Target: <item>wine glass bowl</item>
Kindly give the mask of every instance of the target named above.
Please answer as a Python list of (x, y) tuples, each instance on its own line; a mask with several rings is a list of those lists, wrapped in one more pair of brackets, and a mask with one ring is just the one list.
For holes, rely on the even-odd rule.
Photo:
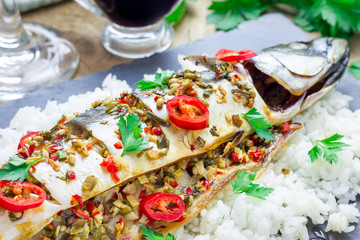
[(12, 100), (23, 97), (26, 93), (70, 79), (76, 71), (79, 61), (79, 56), (72, 44), (59, 36), (59, 32), (51, 28), (38, 24), (26, 23), (22, 24), (21, 18), (15, 0), (0, 0), (0, 102)]
[(92, 0), (75, 0), (81, 5), (87, 9), (106, 17), (110, 21), (103, 30), (102, 39), (103, 46), (110, 52), (116, 55), (127, 58), (141, 58), (149, 56), (155, 53), (164, 51), (171, 45), (173, 38), (173, 29), (171, 25), (164, 20), (165, 16), (180, 4), (181, 0)]

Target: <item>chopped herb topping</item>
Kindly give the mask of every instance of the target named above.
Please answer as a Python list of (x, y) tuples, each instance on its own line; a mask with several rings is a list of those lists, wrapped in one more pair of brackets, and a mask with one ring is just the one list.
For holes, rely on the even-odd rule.
[(215, 125), (209, 130), (212, 136), (220, 137), (219, 136), (219, 134), (217, 132), (217, 128)]
[(158, 86), (161, 87), (166, 87), (168, 83), (168, 80), (174, 76), (175, 74), (174, 72), (170, 71), (163, 71), (160, 73), (155, 73), (155, 80), (153, 81), (151, 81), (143, 79), (135, 84), (139, 86), (138, 89), (142, 90), (154, 88)]
[(140, 137), (141, 132), (142, 134), (141, 121), (138, 115), (136, 114), (129, 114), (126, 118), (126, 119), (122, 116), (121, 115), (118, 124), (119, 130), (121, 134), (123, 145), (123, 151), (121, 156), (125, 155), (124, 154), (129, 152), (140, 151), (148, 148), (148, 142), (150, 137)]
[(261, 139), (271, 140), (275, 140), (275, 139), (272, 133), (268, 128), (272, 127), (267, 121), (264, 116), (259, 113), (256, 108), (251, 108), (247, 113), (243, 114), (242, 114), (247, 120), (253, 128), (257, 134)]
[(141, 228), (145, 236), (145, 239), (152, 240), (176, 240), (175, 236), (168, 233), (166, 237), (165, 237), (161, 234), (155, 231), (154, 232), (142, 226), (141, 227)]
[(338, 162), (338, 158), (336, 154), (335, 153), (343, 150), (343, 147), (349, 146), (351, 145), (345, 144), (345, 143), (338, 141), (344, 137), (343, 135), (335, 134), (330, 137), (322, 140), (316, 140), (316, 144), (308, 153), (309, 156), (312, 162), (316, 161), (319, 157), (321, 157), (329, 163), (332, 164), (333, 162), (336, 163)]
[(249, 196), (255, 197), (260, 199), (265, 200), (266, 195), (267, 196), (275, 190), (272, 188), (259, 187), (261, 186), (252, 182), (255, 178), (256, 177), (256, 173), (252, 173), (246, 174), (245, 170), (244, 170), (237, 172), (237, 177), (236, 181), (230, 181), (233, 188), (233, 191), (231, 195), (244, 193)]
[(9, 161), (5, 164), (4, 164), (2, 169), (0, 169), (0, 180), (4, 180), (13, 181), (19, 180), (21, 184), (27, 177), (28, 171), (31, 166), (38, 161), (44, 157), (40, 157), (35, 160), (32, 161), (28, 161), (25, 159), (17, 157), (10, 157)]

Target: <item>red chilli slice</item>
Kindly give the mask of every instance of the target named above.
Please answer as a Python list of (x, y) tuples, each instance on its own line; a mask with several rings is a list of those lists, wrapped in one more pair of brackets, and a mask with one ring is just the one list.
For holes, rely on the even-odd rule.
[(221, 60), (221, 61), (230, 62), (235, 61), (248, 60), (258, 55), (254, 52), (255, 51), (249, 50), (235, 51), (227, 49), (220, 49), (215, 56), (215, 58)]
[(209, 116), (209, 111), (205, 105), (199, 100), (195, 98), (184, 95), (177, 95), (177, 96), (167, 101), (166, 106), (169, 116), (170, 121), (176, 126), (183, 129), (192, 130), (200, 130), (206, 128), (208, 124)]
[(25, 158), (26, 158), (32, 155), (32, 154), (35, 149), (35, 145), (32, 145), (26, 144), (26, 139), (31, 138), (33, 138), (39, 135), (40, 132), (38, 131), (34, 132), (30, 132), (28, 133), (20, 139), (18, 146), (18, 153), (24, 157)]
[(185, 207), (184, 203), (181, 197), (178, 195), (170, 193), (163, 193), (159, 192), (155, 193), (149, 195), (140, 201), (139, 207), (142, 213), (143, 213), (149, 218), (153, 220), (175, 221), (182, 217)]
[[(43, 204), (46, 198), (46, 194), (44, 190), (38, 186), (27, 182), (20, 183), (19, 181), (8, 181), (2, 180), (0, 183), (0, 207), (1, 207), (11, 212), (22, 212), (28, 209), (36, 208)], [(15, 195), (15, 197), (9, 197), (2, 195), (4, 194), (2, 190), (5, 187), (10, 187)], [(30, 198), (24, 198), (21, 194), (24, 190), (26, 190), (37, 195), (36, 199), (32, 197)], [(20, 194), (15, 194), (19, 192)]]

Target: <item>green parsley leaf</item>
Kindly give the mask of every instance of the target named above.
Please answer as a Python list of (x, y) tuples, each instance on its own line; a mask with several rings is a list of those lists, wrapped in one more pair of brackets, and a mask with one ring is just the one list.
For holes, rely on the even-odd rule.
[(171, 71), (167, 71), (167, 70), (160, 73), (155, 73), (155, 80), (153, 81), (151, 81), (143, 79), (135, 84), (139, 86), (138, 89), (142, 90), (154, 88), (158, 86), (161, 87), (166, 87), (169, 79), (175, 75), (175, 73)]
[(165, 237), (161, 234), (155, 231), (154, 232), (142, 226), (141, 227), (141, 228), (144, 234), (146, 239), (151, 240), (176, 240), (175, 236), (171, 235), (170, 233)]
[(0, 180), (4, 180), (13, 181), (20, 180), (18, 181), (22, 182), (26, 179), (28, 172), (29, 168), (35, 163), (44, 157), (39, 157), (39, 158), (29, 162), (25, 159), (24, 159), (17, 157), (10, 157), (9, 161), (2, 166), (4, 167), (0, 169)]
[(131, 152), (143, 150), (147, 148), (148, 148), (148, 142), (150, 137), (140, 137), (141, 132), (142, 134), (141, 121), (138, 115), (136, 114), (130, 114), (126, 117), (126, 121), (123, 116), (121, 116), (117, 125), (121, 134), (123, 145), (123, 151), (121, 156), (122, 156), (126, 153)]
[(349, 68), (349, 72), (356, 78), (360, 80), (360, 60), (359, 60), (355, 62), (353, 62), (351, 63)]
[(256, 132), (258, 136), (262, 139), (272, 140), (276, 140), (275, 139), (272, 133), (268, 128), (272, 127), (267, 121), (264, 116), (259, 113), (256, 108), (251, 108), (247, 113), (243, 114), (242, 114), (247, 120)]
[(329, 163), (332, 164), (333, 162), (336, 163), (338, 162), (338, 158), (336, 154), (335, 153), (343, 150), (343, 147), (350, 146), (350, 145), (344, 143), (339, 141), (340, 140), (344, 137), (343, 135), (335, 134), (330, 137), (322, 140), (316, 140), (316, 145), (308, 152), (311, 162), (315, 161), (321, 157)]
[(214, 11), (207, 16), (207, 24), (215, 23), (216, 30), (222, 30), (226, 31), (230, 30), (234, 28), (241, 23), (247, 20), (254, 19), (258, 18), (262, 12), (264, 12), (270, 5), (271, 1), (267, 0), (260, 1), (238, 0), (228, 0), (224, 1), (213, 1), (211, 5), (208, 9)]
[(255, 178), (256, 177), (256, 173), (252, 173), (246, 174), (245, 170), (244, 170), (237, 172), (237, 177), (236, 181), (230, 181), (231, 185), (232, 185), (233, 191), (231, 195), (244, 193), (249, 196), (255, 197), (260, 199), (265, 200), (266, 195), (267, 196), (275, 190), (271, 188), (260, 187), (260, 185), (252, 182)]

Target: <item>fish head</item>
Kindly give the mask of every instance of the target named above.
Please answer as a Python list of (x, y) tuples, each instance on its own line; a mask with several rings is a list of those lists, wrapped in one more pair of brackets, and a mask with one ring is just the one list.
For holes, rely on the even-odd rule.
[(349, 46), (346, 40), (338, 38), (321, 38), (306, 42), (295, 42), (284, 45), (284, 44), (264, 49), (255, 57), (249, 60), (249, 63), (245, 66), (251, 76), (253, 82), (256, 89), (268, 107), (269, 111), (276, 115), (277, 112), (287, 119), (290, 116), (294, 116), (300, 111), (304, 110), (326, 95), (336, 84), (345, 70), (349, 59)]
[(249, 60), (247, 64), (237, 64), (236, 66), (207, 56), (193, 55), (184, 58), (185, 62), (189, 60), (202, 67), (193, 69), (201, 72), (202, 81), (212, 82), (222, 78), (230, 78), (236, 74), (242, 77), (250, 88), (253, 88), (257, 93), (255, 100), (255, 106), (261, 109), (271, 124), (278, 124), (292, 119), (295, 115), (309, 107), (319, 100), (332, 90), (344, 72), (349, 59), (349, 46), (346, 40), (338, 38), (321, 38), (306, 42), (294, 42), (287, 44), (283, 44), (267, 48), (259, 52), (257, 56)]

